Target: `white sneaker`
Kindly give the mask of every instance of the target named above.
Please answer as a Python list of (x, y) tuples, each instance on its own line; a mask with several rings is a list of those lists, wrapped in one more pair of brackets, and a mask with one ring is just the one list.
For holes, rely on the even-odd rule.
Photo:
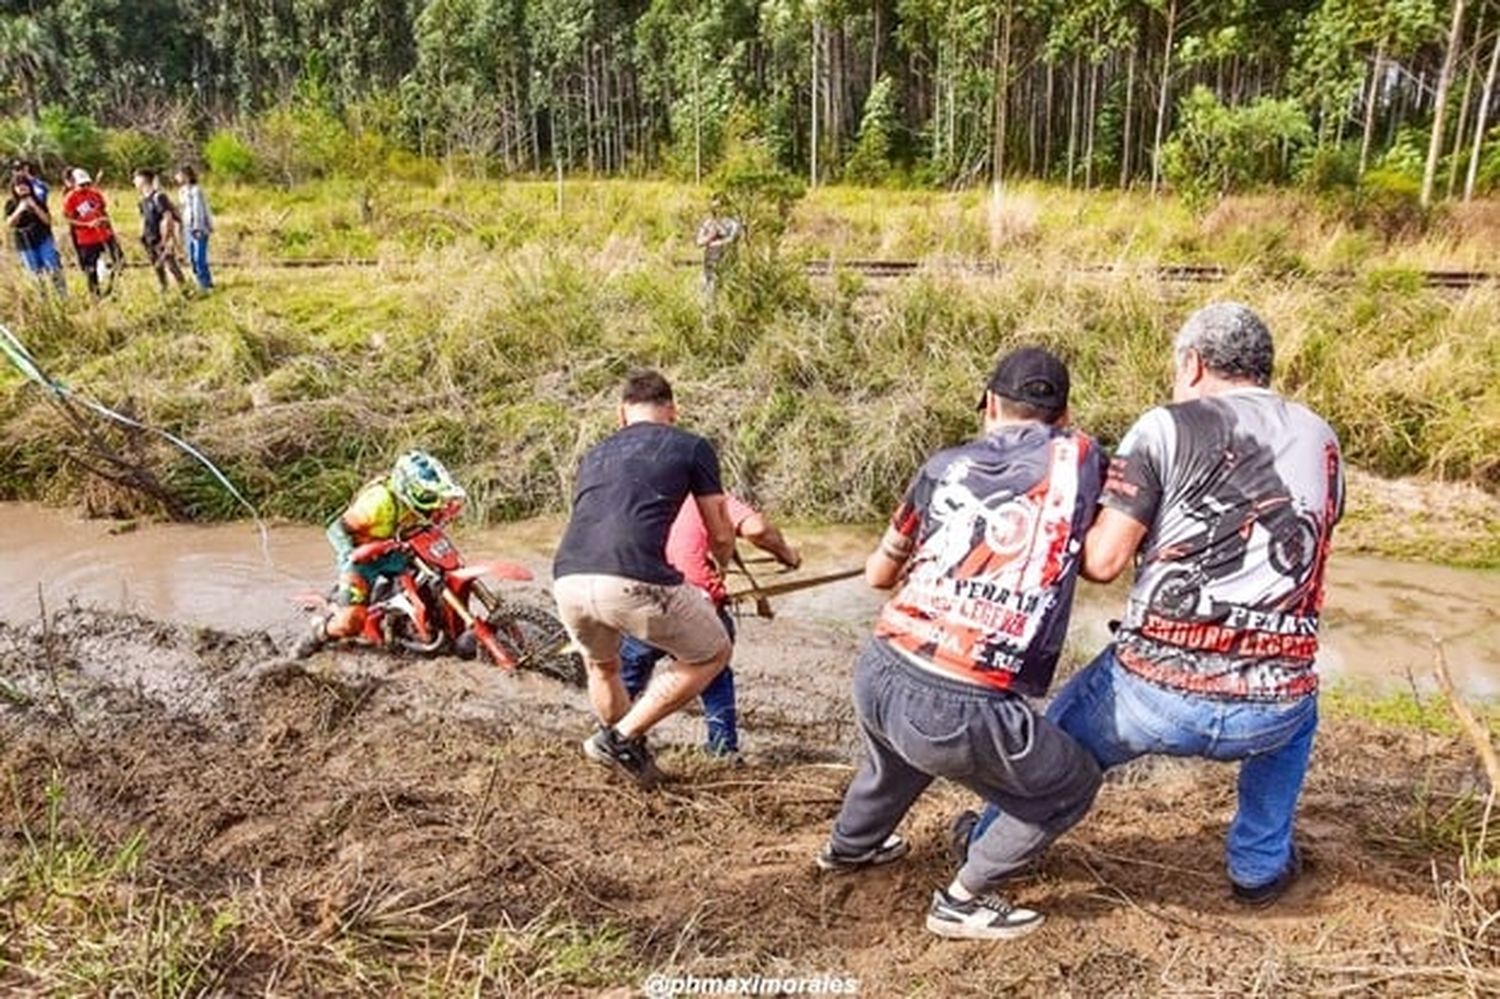
[(976, 896), (966, 901), (955, 899), (944, 890), (935, 891), (926, 922), (927, 929), (937, 935), (948, 938), (986, 940), (1004, 940), (1022, 937), (1038, 929), (1045, 920), (1040, 912), (1016, 906), (998, 895), (990, 894)]

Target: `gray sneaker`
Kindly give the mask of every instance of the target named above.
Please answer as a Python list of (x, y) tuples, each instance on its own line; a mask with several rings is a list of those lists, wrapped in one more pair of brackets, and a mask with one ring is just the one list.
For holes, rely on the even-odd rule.
[(643, 737), (626, 739), (612, 727), (601, 727), (581, 744), (586, 757), (594, 762), (611, 767), (629, 777), (645, 790), (654, 789), (662, 777)]
[(956, 900), (943, 889), (935, 891), (925, 926), (930, 932), (946, 938), (984, 940), (1007, 940), (1022, 937), (1038, 929), (1045, 920), (1040, 912), (1017, 906), (995, 894), (979, 895), (965, 901)]
[(721, 767), (733, 769), (744, 769), (747, 765), (747, 761), (741, 752), (737, 750), (728, 751), (705, 749), (703, 753), (707, 760)]
[(868, 867), (882, 865), (899, 859), (909, 852), (909, 844), (900, 835), (892, 834), (876, 847), (859, 854), (843, 854), (836, 852), (831, 841), (826, 843), (815, 858), (816, 865), (824, 871), (837, 872), (846, 872)]

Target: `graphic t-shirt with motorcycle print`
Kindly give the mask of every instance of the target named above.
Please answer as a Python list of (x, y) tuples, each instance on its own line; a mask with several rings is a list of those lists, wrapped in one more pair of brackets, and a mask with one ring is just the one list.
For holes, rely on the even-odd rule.
[(1007, 426), (981, 439), (934, 455), (915, 478), (893, 516), (892, 527), (915, 544), (904, 583), (880, 613), (874, 636), (920, 664), (990, 687), (1038, 697), (1049, 687), (1063, 643), (1077, 576), (1082, 539), (1095, 514), (1104, 472), (1103, 454), (1091, 437), (1036, 423)]
[(1116, 644), (1117, 659), (1125, 669), (1163, 686), (1226, 699), (1285, 701), (1309, 695), (1318, 688), (1315, 667), (1325, 565), (1334, 526), (1343, 512), (1343, 486), (1339, 442), (1330, 427), (1310, 410), (1264, 389), (1239, 389), (1208, 398), (1152, 409), (1129, 430), (1111, 463), (1101, 504), (1129, 515), (1149, 528)]

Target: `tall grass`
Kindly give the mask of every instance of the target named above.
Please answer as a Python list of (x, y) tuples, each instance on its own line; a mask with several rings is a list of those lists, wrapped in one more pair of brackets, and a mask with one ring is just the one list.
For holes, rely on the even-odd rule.
[[(1046, 256), (1071, 265), (1189, 263), (1254, 268), (1276, 274), (1301, 270), (1492, 269), (1500, 253), (1500, 208), (1487, 201), (1444, 207), (1426, 231), (1393, 239), (1376, 230), (1357, 227), (1337, 208), (1310, 195), (1287, 192), (1234, 197), (1197, 216), (1178, 201), (1137, 192), (1071, 191), (1034, 183), (1009, 185), (997, 196), (985, 190), (944, 191), (821, 187), (806, 193), (791, 218), (784, 245), (792, 254), (821, 259), (993, 259), (1021, 265)], [(417, 254), (456, 246), (478, 256), (502, 255), (529, 245), (601, 248), (622, 243), (622, 253), (663, 251), (693, 257), (692, 236), (707, 207), (707, 190), (664, 181), (567, 179), (559, 212), (557, 185), (546, 181), (480, 181), (451, 177), (428, 184), (406, 181), (317, 181), (286, 189), (208, 181), (208, 192), (220, 225), (212, 246), (217, 257), (255, 262), (288, 259), (408, 259)], [(126, 186), (106, 190), (129, 251), (135, 252), (135, 193)]]
[[(1098, 204), (1072, 196), (1029, 195), (1034, 204), (987, 206), (974, 195), (891, 194), (895, 207), (872, 208), (842, 191), (819, 192), (799, 212), (852, 218), (867, 210), (878, 238), (900, 246), (899, 224), (930, 209), (961, 249), (987, 244), (997, 232), (1013, 258), (997, 278), (934, 269), (897, 282), (803, 276), (795, 255), (729, 275), (715, 303), (706, 305), (674, 239), (697, 196), (690, 188), (604, 182), (576, 187), (560, 223), (540, 184), (462, 190), (465, 218), (510, 218), (512, 247), (489, 252), (474, 233), (388, 257), (378, 267), (311, 271), (225, 270), (215, 296), (186, 304), (158, 298), (149, 271), (132, 270), (120, 297), (97, 307), (76, 301), (57, 308), (15, 277), (5, 290), (15, 324), (43, 362), (73, 385), (199, 442), (270, 513), (300, 519), (322, 519), (401, 447), (427, 446), (457, 466), (481, 518), (513, 518), (562, 508), (578, 455), (611, 427), (615, 385), (633, 363), (663, 367), (677, 386), (686, 423), (720, 443), (733, 484), (788, 515), (863, 521), (885, 516), (923, 454), (974, 433), (973, 399), (994, 356), (1016, 343), (1043, 343), (1063, 353), (1074, 370), (1074, 421), (1110, 443), (1168, 391), (1170, 335), (1188, 311), (1210, 298), (1236, 296), (1265, 313), (1278, 339), (1278, 386), (1330, 418), (1352, 463), (1382, 475), (1427, 474), (1500, 487), (1500, 293), (1490, 286), (1456, 296), (1425, 290), (1402, 271), (1375, 271), (1337, 288), (1275, 276), (1249, 264), (1222, 286), (1170, 287), (1149, 274), (1107, 276), (1069, 268), (1090, 226), (1117, 224), (1127, 195)], [(64, 459), (69, 439), (62, 421), (10, 373), (0, 371), (0, 497), (62, 496), (77, 493), (82, 474)], [(197, 467), (163, 451), (170, 482), (203, 517), (232, 515), (230, 500)], [(244, 193), (273, 206), (305, 199), (308, 219), (337, 210), (333, 187), (309, 191)], [(1061, 236), (1050, 217), (1070, 217)]]

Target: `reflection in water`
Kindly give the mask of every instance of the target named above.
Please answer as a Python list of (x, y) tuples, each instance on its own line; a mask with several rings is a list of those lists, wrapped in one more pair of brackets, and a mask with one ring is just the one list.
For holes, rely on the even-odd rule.
[[(229, 629), (267, 629), (284, 635), (300, 625), (292, 599), (300, 591), (328, 586), (333, 574), (331, 554), (320, 529), (300, 524), (272, 528), (268, 563), (249, 524), (154, 525), (112, 536), (108, 522), (81, 520), (71, 513), (28, 504), (0, 505), (0, 618), (17, 622), (37, 615), (39, 585), (49, 608), (73, 599), (88, 604), (137, 612), (149, 616)], [(1500, 572), (1465, 570), (1336, 554), (1330, 570), (1320, 666), (1324, 674), (1404, 690), (1409, 672), (1421, 681), (1431, 675), (1431, 636), (1442, 636), (1455, 678), (1469, 692), (1484, 696), (1500, 695)], [(821, 622), (862, 633), (884, 598), (857, 578), (775, 598), (780, 617)], [(562, 524), (558, 518), (543, 519), (456, 534), (462, 549), (473, 557), (505, 557), (528, 565), (544, 581)], [(806, 576), (859, 565), (879, 534), (874, 528), (802, 528), (788, 531), (803, 550)], [(1070, 636), (1072, 647), (1087, 654), (1107, 641), (1107, 621), (1120, 613), (1125, 587), (1081, 584)], [(772, 566), (751, 566), (762, 584), (780, 578)]]

